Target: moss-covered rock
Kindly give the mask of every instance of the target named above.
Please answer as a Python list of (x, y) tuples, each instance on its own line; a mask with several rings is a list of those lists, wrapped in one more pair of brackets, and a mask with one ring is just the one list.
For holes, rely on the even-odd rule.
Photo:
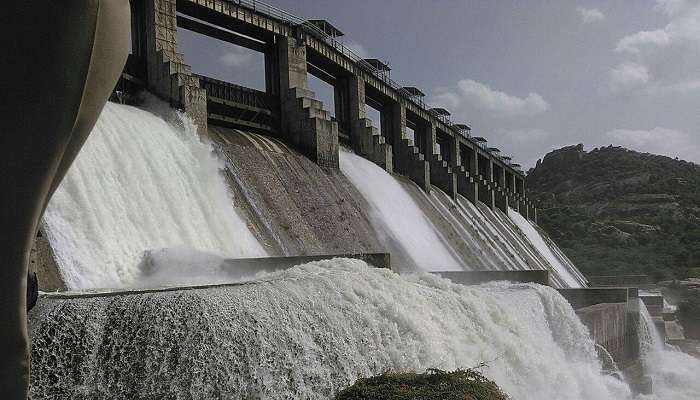
[(471, 369), (448, 372), (430, 368), (426, 373), (386, 373), (370, 378), (360, 378), (351, 386), (337, 394), (336, 400), (432, 400), (436, 399), (445, 400), (507, 400), (506, 396), (495, 383), (487, 379), (477, 371)]

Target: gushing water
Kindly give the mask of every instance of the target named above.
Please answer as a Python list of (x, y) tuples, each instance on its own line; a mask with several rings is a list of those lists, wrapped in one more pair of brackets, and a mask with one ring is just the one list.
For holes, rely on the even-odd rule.
[(643, 361), (647, 372), (652, 379), (653, 394), (648, 396), (640, 396), (641, 399), (658, 400), (697, 400), (700, 395), (700, 360), (685, 353), (672, 346), (666, 345), (655, 328), (653, 320), (646, 306), (640, 301), (640, 319), (639, 334)]
[(341, 170), (362, 194), (371, 206), (372, 219), (379, 231), (383, 231), (397, 240), (415, 263), (425, 270), (459, 270), (463, 269), (441, 240), (439, 232), (426, 217), (420, 208), (397, 180), (373, 163), (342, 148), (339, 153)]
[(429, 274), (401, 276), (387, 270), (375, 269), (358, 260), (337, 259), (307, 264), (248, 283), (229, 287), (98, 297), (45, 297), (31, 314), (33, 347), (32, 395), (36, 400), (58, 394), (75, 399), (210, 398), (327, 399), (360, 376), (370, 376), (389, 370), (423, 370), (430, 367), (449, 369), (473, 367), (486, 361), (483, 371), (516, 400), (538, 399), (624, 399), (630, 394), (625, 384), (602, 373), (591, 339), (567, 302), (551, 288), (534, 285), (461, 286)]
[(532, 244), (538, 250), (540, 254), (544, 256), (560, 277), (564, 280), (568, 287), (583, 287), (582, 277), (570, 268), (563, 264), (561, 260), (554, 254), (552, 250), (547, 244), (544, 239), (531, 223), (524, 218), (521, 214), (516, 211), (511, 209), (508, 214), (511, 219), (527, 237)]
[(172, 124), (152, 113), (129, 106), (108, 103), (83, 149), (50, 202), (45, 216), (46, 230), (64, 279), (70, 288), (121, 287), (133, 284), (139, 275), (138, 265), (146, 250), (175, 247), (193, 249), (222, 256), (256, 256), (266, 254), (233, 208), (230, 195), (219, 171), (223, 166), (212, 153), (210, 147), (197, 139), (192, 123), (179, 113)]

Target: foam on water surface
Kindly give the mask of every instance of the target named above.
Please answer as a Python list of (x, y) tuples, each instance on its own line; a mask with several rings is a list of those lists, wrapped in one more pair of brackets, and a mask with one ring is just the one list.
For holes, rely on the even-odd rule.
[(370, 376), (389, 370), (420, 371), (433, 367), (445, 369), (468, 368), (487, 362), (483, 373), (497, 382), (513, 399), (624, 399), (630, 394), (625, 384), (602, 373), (591, 339), (567, 302), (551, 288), (528, 284), (467, 287), (427, 274), (401, 276), (387, 270), (374, 269), (359, 260), (336, 259), (307, 264), (239, 286), (116, 296), (65, 299), (45, 297), (31, 314), (34, 368), (32, 376), (33, 399), (47, 398), (58, 392), (70, 398), (207, 398), (326, 399), (361, 376)]

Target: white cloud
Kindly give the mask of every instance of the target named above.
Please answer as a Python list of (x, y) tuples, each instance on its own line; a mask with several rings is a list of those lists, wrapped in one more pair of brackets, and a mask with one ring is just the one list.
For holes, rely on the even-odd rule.
[(616, 43), (616, 51), (629, 57), (628, 61), (611, 70), (611, 87), (615, 90), (635, 87), (646, 86), (648, 94), (685, 93), (700, 90), (700, 72), (700, 2), (696, 0), (656, 0), (655, 9), (668, 17), (668, 23), (660, 29), (643, 30), (623, 37)]
[(616, 47), (616, 52), (637, 54), (646, 49), (653, 50), (660, 48), (687, 43), (693, 43), (700, 46), (700, 5), (689, 6), (686, 2), (675, 0), (663, 0), (657, 2), (656, 8), (662, 11), (671, 18), (669, 22), (664, 28), (653, 30), (644, 30), (626, 36), (619, 40)]
[(601, 21), (605, 19), (605, 14), (597, 8), (591, 9), (587, 9), (582, 7), (578, 7), (577, 10), (579, 13), (582, 23), (589, 24)]
[(253, 63), (254, 59), (254, 55), (252, 50), (250, 50), (238, 47), (232, 47), (226, 51), (219, 57), (219, 61), (224, 67), (233, 68), (244, 68), (249, 66)]
[(495, 90), (482, 83), (467, 79), (458, 81), (456, 90), (438, 89), (436, 95), (432, 97), (431, 103), (448, 108), (472, 107), (478, 110), (487, 112), (492, 117), (528, 116), (541, 113), (547, 110), (549, 107), (548, 103), (538, 93), (530, 93), (524, 98), (511, 95), (501, 91)]
[(646, 46), (652, 46), (661, 47), (668, 46), (671, 42), (671, 38), (666, 30), (660, 29), (659, 30), (649, 31), (642, 31), (626, 36), (619, 40), (616, 47), (616, 51), (622, 53), (627, 53), (636, 54), (640, 53), (641, 49)]
[(650, 74), (648, 70), (644, 65), (633, 63), (623, 63), (610, 70), (610, 88), (615, 91), (634, 89), (646, 85), (650, 79)]
[(615, 129), (606, 133), (606, 137), (614, 141), (616, 145), (621, 145), (635, 150), (674, 157), (678, 157), (690, 161), (696, 162), (700, 161), (700, 138), (680, 131), (659, 127), (648, 130)]
[(655, 8), (670, 16), (676, 15), (678, 13), (687, 6), (687, 2), (684, 0), (656, 0), (656, 4)]

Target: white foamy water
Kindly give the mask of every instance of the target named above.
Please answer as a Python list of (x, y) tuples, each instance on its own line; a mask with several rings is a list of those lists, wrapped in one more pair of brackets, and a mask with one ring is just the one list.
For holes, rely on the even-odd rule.
[(376, 228), (386, 234), (390, 235), (399, 242), (411, 259), (424, 270), (430, 271), (445, 270), (459, 270), (463, 269), (444, 244), (438, 231), (431, 223), (410, 195), (394, 177), (370, 161), (342, 148), (339, 153), (341, 171), (346, 175), (367, 201), (371, 207), (371, 220)]
[(174, 398), (186, 393), (188, 398), (328, 399), (360, 376), (371, 376), (388, 370), (421, 371), (433, 367), (451, 370), (487, 364), (482, 373), (496, 381), (514, 400), (609, 400), (629, 397), (627, 385), (603, 373), (590, 338), (568, 303), (554, 289), (531, 284), (466, 287), (428, 274), (401, 276), (385, 269), (372, 269), (359, 260), (336, 259), (306, 264), (250, 283), (233, 287), (88, 298), (43, 298), (31, 315), (33, 348), (32, 399), (43, 399), (59, 393), (73, 399), (102, 398)]
[(583, 287), (584, 283), (581, 277), (574, 273), (572, 269), (563, 264), (561, 260), (556, 256), (540, 234), (530, 222), (524, 218), (521, 214), (511, 208), (507, 214), (511, 219), (520, 229), (526, 236), (531, 243), (548, 262), (562, 280), (563, 279), (567, 286), (572, 288)]
[(652, 318), (643, 302), (639, 299), (640, 309), (640, 336), (642, 355), (647, 374), (652, 378), (653, 394), (646, 396), (640, 396), (641, 399), (656, 400), (697, 400), (700, 396), (700, 360), (685, 353), (672, 346), (666, 345), (656, 330)]
[(87, 142), (49, 204), (45, 217), (46, 231), (68, 288), (122, 287), (133, 284), (139, 273), (138, 265), (145, 251), (170, 247), (187, 248), (220, 256), (237, 257), (265, 255), (264, 251), (235, 210), (220, 170), (223, 166), (212, 153), (210, 146), (199, 141), (189, 120), (179, 114), (172, 124), (147, 111), (108, 102)]

